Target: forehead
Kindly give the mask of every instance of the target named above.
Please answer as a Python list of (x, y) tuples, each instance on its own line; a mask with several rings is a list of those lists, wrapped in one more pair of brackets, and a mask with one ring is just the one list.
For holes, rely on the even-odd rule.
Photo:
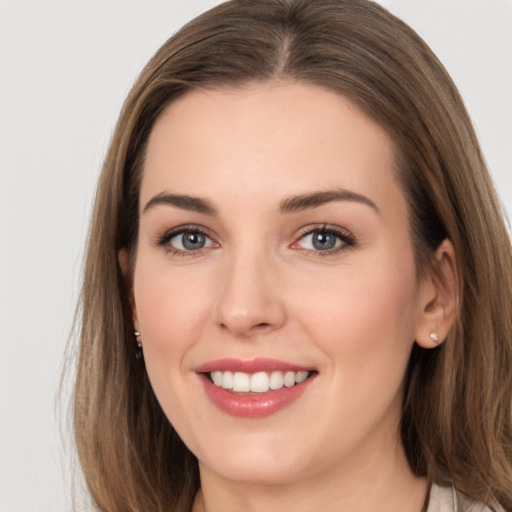
[(259, 192), (269, 199), (280, 194), (301, 194), (313, 188), (333, 188), (342, 187), (378, 197), (390, 193), (388, 189), (399, 186), (394, 178), (395, 158), (395, 147), (387, 133), (345, 97), (317, 86), (294, 82), (259, 83), (237, 89), (197, 90), (187, 94), (170, 104), (156, 121), (148, 142), (141, 193), (141, 205), (152, 196), (167, 190), (176, 193), (190, 193), (192, 189), (196, 195), (206, 196), (222, 187), (234, 196), (243, 194), (257, 198)]

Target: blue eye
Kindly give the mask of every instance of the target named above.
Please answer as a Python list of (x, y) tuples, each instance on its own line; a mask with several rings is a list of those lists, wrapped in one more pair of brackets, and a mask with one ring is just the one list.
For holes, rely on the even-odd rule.
[(176, 254), (183, 254), (196, 252), (202, 249), (214, 246), (215, 244), (212, 239), (199, 229), (195, 227), (180, 227), (167, 232), (158, 239), (157, 244)]
[(309, 231), (302, 236), (296, 244), (302, 249), (314, 251), (322, 253), (332, 253), (354, 245), (355, 242), (351, 235), (336, 227), (324, 227), (315, 229)]
[(175, 235), (169, 240), (169, 244), (174, 248), (178, 250), (187, 251), (195, 251), (212, 245), (212, 240), (203, 233), (196, 231), (186, 231)]
[(179, 250), (183, 250), (192, 251), (200, 249), (205, 247), (206, 241), (206, 237), (203, 233), (197, 232), (185, 232), (174, 236), (170, 239), (169, 243), (175, 248)]
[(331, 233), (323, 232), (314, 232), (308, 236), (312, 237), (311, 238), (311, 242), (315, 250), (330, 250), (334, 248), (339, 245), (340, 241), (338, 237)]

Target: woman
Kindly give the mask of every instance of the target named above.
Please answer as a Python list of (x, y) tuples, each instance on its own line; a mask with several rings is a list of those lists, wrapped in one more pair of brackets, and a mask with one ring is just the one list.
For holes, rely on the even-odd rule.
[(512, 256), (506, 228), (470, 122), (456, 88), (437, 59), (413, 31), (382, 8), (364, 0), (234, 0), (203, 14), (172, 37), (146, 66), (125, 103), (101, 175), (90, 232), (82, 300), (82, 335), (75, 398), (75, 429), (80, 461), (90, 491), (100, 510), (342, 510), (512, 510), (511, 348)]

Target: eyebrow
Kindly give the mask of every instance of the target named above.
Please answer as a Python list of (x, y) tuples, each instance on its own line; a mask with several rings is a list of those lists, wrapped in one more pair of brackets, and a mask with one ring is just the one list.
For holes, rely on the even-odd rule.
[(217, 215), (217, 210), (210, 201), (201, 198), (185, 195), (181, 195), (162, 193), (151, 198), (145, 206), (143, 212), (144, 213), (158, 205), (167, 205), (174, 206), (181, 209), (192, 211), (212, 216)]
[(380, 214), (380, 211), (374, 202), (367, 197), (354, 192), (342, 189), (335, 189), (333, 190), (320, 191), (292, 197), (286, 199), (280, 203), (279, 212), (284, 214), (316, 208), (328, 203), (339, 201), (351, 201), (363, 204), (370, 207)]
[[(365, 196), (354, 192), (342, 189), (336, 189), (334, 190), (321, 191), (300, 195), (294, 196), (287, 198), (281, 202), (278, 209), (279, 213), (286, 214), (316, 208), (329, 203), (337, 201), (351, 201), (363, 204), (369, 206), (378, 213), (381, 213), (375, 203)], [(158, 205), (167, 205), (212, 216), (218, 215), (217, 209), (211, 202), (205, 199), (191, 196), (166, 193), (160, 193), (149, 200), (145, 206), (143, 212), (144, 213)]]

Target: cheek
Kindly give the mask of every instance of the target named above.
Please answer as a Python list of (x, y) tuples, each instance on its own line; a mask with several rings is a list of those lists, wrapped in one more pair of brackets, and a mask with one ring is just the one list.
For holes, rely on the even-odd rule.
[(200, 278), (186, 279), (187, 271), (171, 271), (167, 265), (156, 266), (144, 265), (142, 258), (134, 277), (134, 293), (136, 308), (142, 339), (145, 364), (153, 387), (167, 414), (172, 416), (172, 410), (176, 405), (175, 400), (179, 393), (169, 394), (169, 389), (180, 390), (184, 384), (183, 376), (189, 377), (186, 366), (186, 355), (200, 337), (207, 314), (206, 302), (209, 294), (205, 292), (205, 280)]
[(208, 296), (205, 292), (204, 279), (185, 279), (185, 271), (171, 272), (166, 265), (157, 266), (145, 265), (142, 257), (134, 278), (134, 294), (138, 321), (142, 337), (144, 360), (149, 378), (156, 396), (170, 422), (178, 429), (183, 423), (199, 421), (195, 416), (196, 412), (187, 401), (187, 392), (192, 376), (186, 356), (200, 337), (206, 314), (205, 302)]
[(303, 317), (309, 320), (303, 322), (302, 329), (308, 329), (310, 338), (315, 340), (317, 347), (326, 355), (324, 373), (328, 381), (328, 387), (336, 398), (338, 406), (334, 407), (327, 401), (319, 407), (319, 414), (332, 419), (325, 422), (325, 436), (335, 438), (343, 430), (345, 437), (341, 436), (340, 444), (350, 438), (355, 444), (361, 434), (375, 428), (387, 417), (396, 423), (400, 411), (404, 378), (414, 338), (416, 288), (414, 266), (388, 272), (376, 267), (353, 275), (347, 273), (337, 281), (333, 279), (328, 287), (321, 287), (302, 304)]
[(362, 268), (358, 267), (357, 272), (340, 272), (338, 276), (331, 275), (328, 284), (309, 288), (316, 291), (307, 294), (301, 305), (303, 314), (297, 318), (308, 318), (304, 323), (325, 353), (330, 354), (334, 364), (343, 365), (345, 375), (361, 374), (364, 368), (370, 368), (377, 374), (388, 370), (392, 371), (406, 365), (414, 339), (414, 333), (416, 321), (416, 292), (414, 264), (412, 260), (394, 266), (384, 263), (381, 259), (381, 264)]
[(135, 273), (134, 282), (134, 293), (137, 315), (144, 338), (156, 349), (164, 350), (170, 343), (174, 344), (183, 342), (188, 338), (187, 333), (195, 329), (199, 315), (199, 311), (204, 310), (203, 304), (208, 295), (205, 291), (204, 280), (197, 276), (192, 279), (184, 279), (187, 269), (181, 272), (171, 271), (164, 265), (158, 268), (146, 267), (142, 261)]

